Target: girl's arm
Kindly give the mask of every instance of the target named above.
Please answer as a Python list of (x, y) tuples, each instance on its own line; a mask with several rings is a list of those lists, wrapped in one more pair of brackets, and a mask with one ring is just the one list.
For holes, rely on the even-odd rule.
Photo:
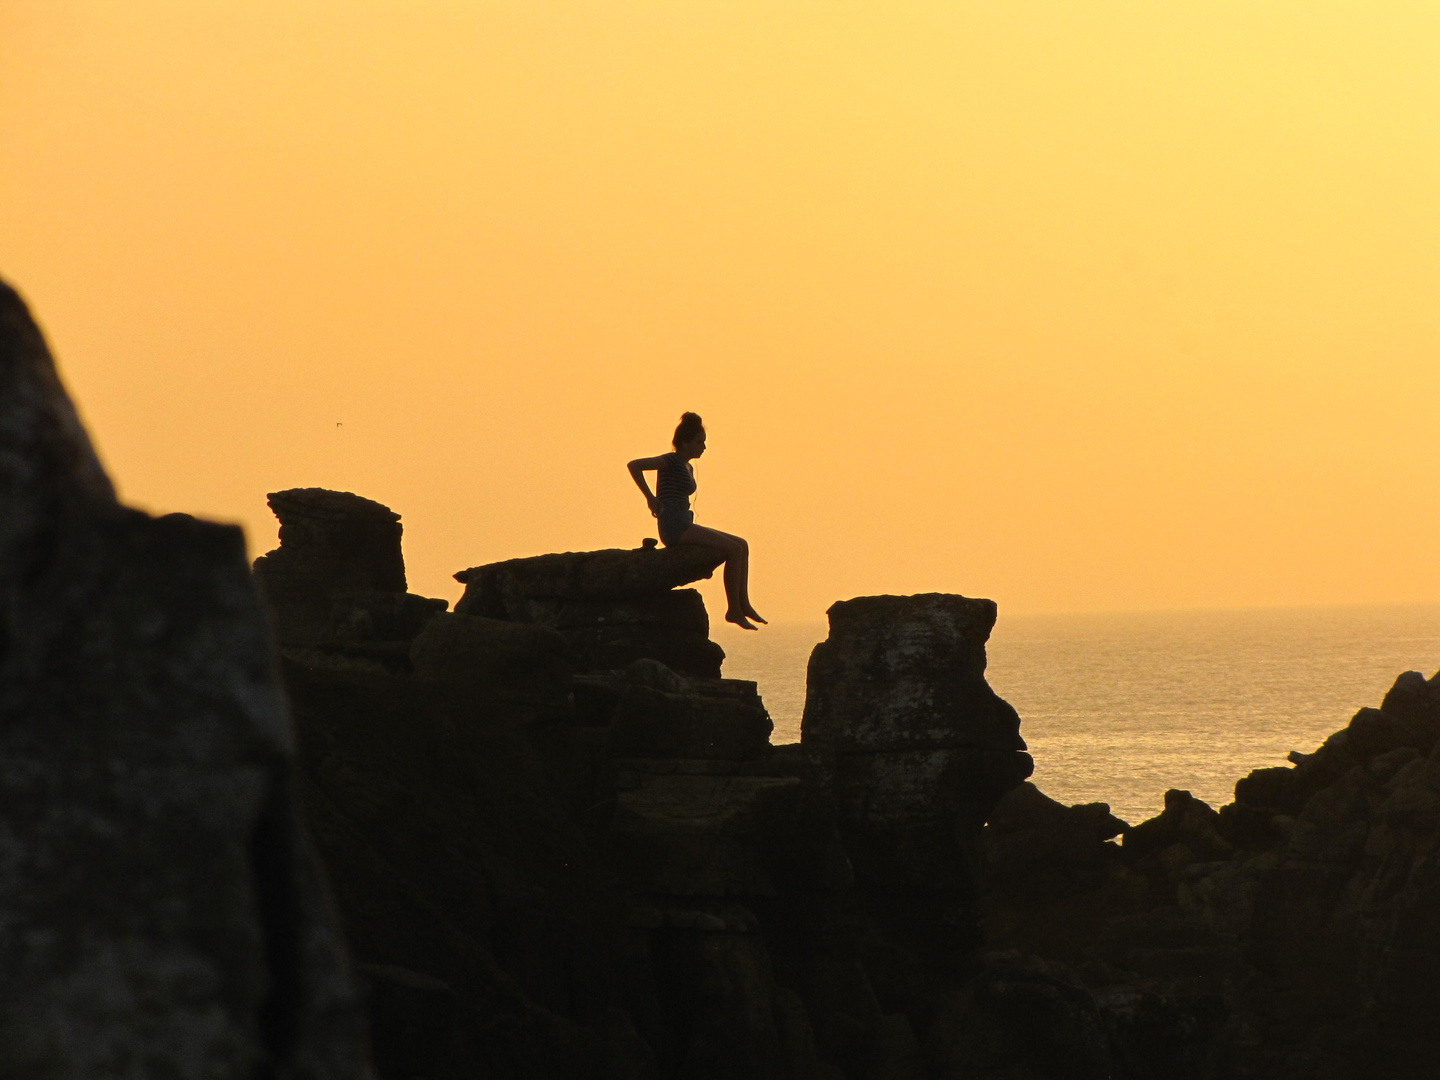
[(662, 457), (652, 457), (632, 460), (628, 464), (628, 470), (632, 478), (645, 497), (648, 505), (652, 513), (658, 513), (657, 501), (648, 484), (643, 474), (647, 471), (657, 471), (662, 465)]

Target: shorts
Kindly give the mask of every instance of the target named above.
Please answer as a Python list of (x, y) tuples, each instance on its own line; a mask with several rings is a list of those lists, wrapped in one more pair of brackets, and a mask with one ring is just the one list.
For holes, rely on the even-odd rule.
[(658, 524), (661, 541), (668, 547), (678, 543), (681, 537), (694, 522), (694, 513), (687, 509), (671, 508), (667, 507), (662, 509), (658, 517)]

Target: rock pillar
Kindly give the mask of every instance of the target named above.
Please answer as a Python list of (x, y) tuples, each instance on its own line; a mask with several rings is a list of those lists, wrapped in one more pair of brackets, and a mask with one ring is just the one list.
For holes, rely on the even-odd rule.
[[(997, 616), (994, 602), (942, 593), (910, 596), (872, 596), (838, 602), (829, 609), (830, 635), (814, 649), (810, 662), (801, 743), (830, 761), (841, 831), (861, 889), (875, 899), (882, 922), (890, 915), (902, 933), (904, 921), (948, 925), (955, 931), (954, 956), (962, 954), (973, 938), (978, 837), (987, 816), (1000, 798), (1034, 770), (1019, 730), (1019, 716), (985, 683), (985, 644)], [(917, 904), (929, 910), (901, 911)]]
[(402, 552), (400, 515), (379, 503), (352, 493), (316, 488), (297, 488), (268, 494), (267, 501), (280, 523), (280, 547), (255, 560), (254, 573), (270, 608), (276, 637), (285, 645), (329, 645), (412, 640), (435, 613), (444, 610), (447, 602), (408, 594)]

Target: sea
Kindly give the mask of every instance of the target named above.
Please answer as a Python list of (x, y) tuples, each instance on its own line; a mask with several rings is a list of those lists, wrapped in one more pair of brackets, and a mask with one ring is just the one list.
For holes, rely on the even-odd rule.
[[(1432, 677), (1440, 667), (1440, 604), (1382, 606), (1000, 616), (989, 642), (987, 680), (1020, 713), (1022, 733), (1035, 760), (1034, 782), (1045, 794), (1066, 804), (1105, 802), (1116, 816), (1134, 825), (1161, 812), (1166, 789), (1183, 788), (1216, 808), (1233, 800), (1234, 782), (1256, 768), (1284, 765), (1291, 750), (1309, 753), (1365, 706), (1378, 706), (1399, 673), (1414, 669)], [(717, 626), (713, 635), (726, 651), (725, 677), (755, 680), (774, 722), (774, 743), (799, 741), (809, 652), (828, 632), (824, 622), (775, 624), (755, 633)]]

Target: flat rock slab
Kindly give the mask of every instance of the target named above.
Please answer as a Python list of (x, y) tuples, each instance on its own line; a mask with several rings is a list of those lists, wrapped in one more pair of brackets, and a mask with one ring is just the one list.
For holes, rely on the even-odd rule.
[(548, 598), (574, 600), (623, 600), (670, 590), (711, 576), (724, 557), (714, 549), (685, 545), (671, 548), (643, 549), (607, 549), (598, 551), (555, 553), (504, 561), (467, 569), (453, 575), (468, 588), (456, 609), (494, 617), (514, 617), (506, 613), (507, 598)]

